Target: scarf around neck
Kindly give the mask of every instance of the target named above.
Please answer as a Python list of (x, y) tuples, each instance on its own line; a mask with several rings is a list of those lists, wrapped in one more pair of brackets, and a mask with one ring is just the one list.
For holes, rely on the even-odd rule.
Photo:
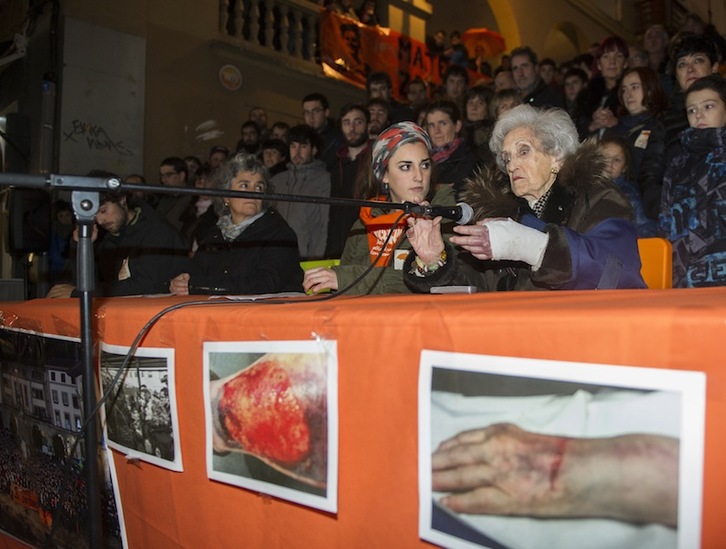
[(233, 241), (248, 227), (265, 214), (266, 210), (264, 210), (259, 213), (246, 219), (240, 223), (235, 225), (232, 221), (231, 214), (221, 215), (216, 223), (225, 241), (229, 242)]
[(432, 157), (434, 164), (439, 164), (447, 160), (458, 148), (463, 141), (463, 137), (456, 137), (453, 141), (441, 147), (434, 147)]
[[(371, 207), (363, 207), (360, 211), (360, 218), (366, 229), (371, 263), (375, 261), (379, 254), (378, 266), (387, 266), (390, 262), (392, 255), (394, 249), (405, 233), (408, 215), (404, 215), (393, 229), (394, 222), (401, 216), (401, 212), (395, 211), (374, 216)], [(384, 249), (383, 245), (391, 231), (393, 232)], [(385, 200), (385, 196), (380, 196), (376, 199), (383, 201)]]

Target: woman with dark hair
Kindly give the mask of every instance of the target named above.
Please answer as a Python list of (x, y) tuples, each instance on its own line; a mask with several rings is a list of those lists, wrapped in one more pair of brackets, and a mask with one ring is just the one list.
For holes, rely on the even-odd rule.
[(467, 90), (465, 94), (465, 107), (466, 109), (464, 127), (466, 136), (479, 162), (484, 163), (491, 160), (491, 155), (489, 149), (488, 143), (493, 125), (493, 121), (489, 116), (489, 106), (494, 94), (492, 88), (484, 85), (477, 85)]
[[(469, 184), (465, 198), (475, 211), (476, 225), (456, 225), (450, 244), (444, 241), (439, 230), (440, 219), (409, 219), (408, 237), (414, 250), (407, 259), (404, 269), (405, 282), (414, 290), (426, 292), (435, 286), (472, 285), (484, 291), (619, 288), (646, 288), (639, 271), (641, 267), (635, 227), (631, 221), (631, 205), (614, 186), (606, 171), (604, 159), (593, 143), (580, 146), (576, 129), (569, 115), (562, 109), (539, 110), (528, 105), (521, 105), (505, 113), (496, 124), (489, 144), (500, 171), (492, 174), (482, 170)], [(458, 254), (452, 244), (463, 247), (466, 253)]]
[(458, 197), (465, 187), (466, 179), (474, 174), (477, 166), (477, 158), (467, 141), (462, 135), (463, 122), (459, 108), (454, 102), (447, 100), (438, 100), (429, 104), (425, 111), (425, 126), (433, 144), (432, 157), (437, 169), (435, 185), (451, 185)]
[(621, 108), (621, 115), (616, 126), (605, 130), (604, 136), (623, 137), (630, 147), (632, 154), (632, 162), (630, 170), (633, 181), (637, 182), (646, 215), (653, 220), (658, 218), (663, 175), (667, 166), (665, 151), (665, 127), (658, 117), (667, 106), (667, 100), (658, 76), (652, 69), (645, 67), (636, 67), (625, 70), (617, 90)]
[[(201, 294), (262, 294), (301, 290), (302, 273), (296, 235), (282, 217), (261, 199), (251, 198), (225, 198), (222, 207), (220, 199), (215, 199), (215, 206), (221, 214), (217, 223), (199, 243), (199, 248), (181, 273), (170, 281), (170, 293), (178, 295)], [(270, 184), (268, 171), (256, 156), (239, 152), (213, 173), (217, 188), (255, 193), (264, 193)]]
[[(410, 292), (403, 282), (401, 270), (411, 247), (406, 236), (406, 219), (411, 216), (401, 216), (401, 211), (379, 208), (363, 207), (350, 232), (339, 265), (331, 268), (314, 268), (306, 271), (303, 284), (306, 291), (316, 293), (329, 289), (334, 291), (348, 286), (373, 264), (375, 268), (350, 291), (357, 294)], [(432, 183), (434, 167), (432, 159), (432, 143), (427, 133), (419, 126), (411, 122), (402, 122), (392, 125), (381, 133), (373, 144), (369, 175), (357, 194), (362, 199), (400, 203), (405, 202), (420, 203), (427, 201), (434, 205), (454, 205), (453, 192), (449, 186), (443, 186), (436, 191)], [(445, 232), (449, 233), (451, 224), (447, 224)]]
[(629, 53), (629, 48), (625, 41), (617, 36), (611, 36), (604, 39), (596, 51), (593, 70), (593, 75), (587, 87), (581, 93), (578, 103), (578, 131), (582, 139), (592, 134), (602, 135), (604, 130), (617, 124), (617, 113), (619, 108), (618, 95), (618, 83), (622, 75)]

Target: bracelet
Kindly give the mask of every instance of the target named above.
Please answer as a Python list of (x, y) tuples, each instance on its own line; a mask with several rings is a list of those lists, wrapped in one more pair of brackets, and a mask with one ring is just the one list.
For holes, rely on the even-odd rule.
[(434, 272), (447, 263), (447, 254), (445, 248), (441, 253), (439, 258), (436, 263), (429, 265), (424, 264), (422, 260), (417, 256), (414, 261), (409, 274), (414, 274), (419, 277), (423, 277)]
[(560, 469), (562, 462), (564, 453), (569, 439), (561, 436), (557, 444), (557, 450), (552, 460), (550, 468), (550, 486), (551, 490), (555, 490), (555, 483), (559, 474)]

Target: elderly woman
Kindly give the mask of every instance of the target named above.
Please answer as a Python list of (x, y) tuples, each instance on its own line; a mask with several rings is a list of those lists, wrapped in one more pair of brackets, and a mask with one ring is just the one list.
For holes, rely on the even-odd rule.
[[(254, 198), (227, 198), (217, 224), (205, 235), (200, 238), (199, 248), (182, 273), (171, 280), (170, 292), (177, 295), (202, 294), (255, 294), (302, 290), (302, 276), (296, 235), (279, 214), (260, 199)], [(264, 193), (269, 184), (268, 171), (255, 155), (240, 153), (231, 158), (214, 173), (217, 186), (226, 190)]]
[[(350, 291), (360, 294), (409, 292), (402, 279), (401, 269), (411, 247), (406, 236), (406, 218), (401, 218), (401, 211), (365, 207), (360, 210), (359, 218), (352, 227), (345, 245), (339, 266), (328, 268), (317, 268), (306, 271), (303, 284), (306, 291), (316, 293), (328, 289), (337, 290), (348, 286), (374, 263), (376, 267)], [(373, 144), (370, 173), (363, 186), (356, 194), (360, 198), (400, 203), (404, 202), (421, 203), (428, 200), (435, 205), (454, 205), (453, 190), (448, 185), (435, 192), (432, 183), (433, 162), (432, 157), (432, 143), (427, 133), (419, 126), (411, 122), (402, 122), (393, 125), (382, 132)], [(450, 223), (445, 231), (450, 230)]]
[(495, 125), (490, 145), (501, 171), (500, 178), (482, 171), (470, 184), (465, 197), (474, 208), (478, 221), (475, 225), (454, 227), (459, 236), (451, 237), (451, 242), (464, 248), (467, 252), (455, 257), (455, 249), (444, 241), (439, 232), (440, 219), (430, 220), (423, 219), (409, 220), (408, 237), (414, 249), (403, 268), (406, 284), (418, 291), (428, 291), (432, 286), (473, 285), (484, 291), (511, 290), (622, 288), (643, 288), (635, 227), (630, 220), (631, 208), (629, 202), (617, 189), (607, 175), (603, 157), (593, 144), (579, 146), (576, 128), (566, 112), (559, 109), (541, 111), (524, 104), (504, 114)]

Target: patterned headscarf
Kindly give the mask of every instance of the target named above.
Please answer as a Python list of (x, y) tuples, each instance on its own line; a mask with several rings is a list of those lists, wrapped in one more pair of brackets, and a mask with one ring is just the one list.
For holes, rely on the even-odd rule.
[(429, 152), (432, 150), (432, 145), (429, 135), (419, 126), (412, 122), (407, 121), (394, 124), (383, 131), (374, 142), (372, 152), (372, 169), (376, 180), (381, 181), (388, 165), (390, 159), (393, 155), (402, 145), (419, 142), (423, 143), (427, 148)]

